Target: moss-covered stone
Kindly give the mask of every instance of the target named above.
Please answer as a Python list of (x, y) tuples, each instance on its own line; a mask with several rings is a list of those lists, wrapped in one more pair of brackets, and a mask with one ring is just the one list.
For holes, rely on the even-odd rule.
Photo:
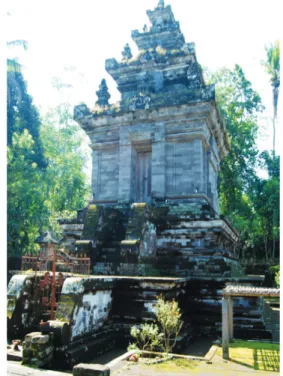
[(110, 370), (108, 366), (101, 365), (97, 364), (77, 364), (73, 369), (73, 375), (76, 376), (110, 376)]
[(94, 240), (95, 232), (98, 225), (99, 213), (99, 208), (95, 205), (89, 205), (86, 215), (84, 223), (84, 226), (82, 235), (82, 239), (85, 240), (85, 239)]

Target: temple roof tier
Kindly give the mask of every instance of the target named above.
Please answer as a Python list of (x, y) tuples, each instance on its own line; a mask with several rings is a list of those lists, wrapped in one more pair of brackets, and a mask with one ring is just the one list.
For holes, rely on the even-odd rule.
[(132, 37), (137, 45), (139, 50), (147, 50), (151, 48), (155, 48), (159, 46), (166, 49), (179, 49), (184, 45), (185, 41), (184, 37), (180, 30), (179, 21), (178, 23), (175, 19), (170, 5), (165, 7), (161, 4), (152, 11), (148, 9), (147, 14), (151, 23), (150, 31), (145, 31), (142, 33), (137, 30), (132, 31)]

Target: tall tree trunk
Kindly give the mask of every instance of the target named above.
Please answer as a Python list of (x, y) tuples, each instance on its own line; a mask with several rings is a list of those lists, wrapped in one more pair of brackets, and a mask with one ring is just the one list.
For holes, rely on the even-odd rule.
[(277, 110), (278, 106), (279, 88), (279, 85), (276, 83), (275, 82), (272, 86), (273, 90), (273, 155), (275, 158), (275, 146), (276, 128)]
[(276, 127), (276, 117), (274, 113), (273, 120), (273, 158), (275, 158), (275, 143)]
[[(279, 87), (276, 85), (274, 85), (273, 88), (273, 158), (275, 162), (275, 145), (276, 131), (276, 127), (277, 109), (278, 105)], [(275, 236), (274, 232), (275, 222), (275, 216), (273, 212), (273, 218), (272, 223), (273, 221), (272, 230), (272, 238), (273, 242), (272, 247), (272, 261), (274, 265), (275, 253)]]
[(267, 245), (268, 243), (267, 236), (264, 236), (265, 253), (266, 259), (267, 264), (269, 260), (268, 249), (268, 245)]
[(275, 249), (276, 241), (276, 237), (274, 231), (275, 233), (275, 214), (273, 211), (273, 220), (272, 235), (273, 244), (272, 247), (272, 261), (274, 265), (275, 255)]

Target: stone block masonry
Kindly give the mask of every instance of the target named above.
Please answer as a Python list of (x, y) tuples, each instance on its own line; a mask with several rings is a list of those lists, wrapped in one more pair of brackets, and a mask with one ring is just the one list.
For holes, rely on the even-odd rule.
[(91, 364), (77, 364), (73, 369), (73, 376), (110, 376), (110, 371), (109, 367), (103, 365)]
[(25, 336), (25, 340), (23, 343), (23, 355), (22, 364), (38, 367), (37, 368), (47, 367), (51, 368), (50, 367), (53, 361), (54, 353), (54, 334), (52, 333), (43, 335), (41, 332), (32, 332)]
[(93, 150), (92, 171), (92, 190), (97, 201), (104, 202), (108, 200), (134, 202), (148, 202), (153, 196), (157, 197), (194, 195), (200, 193), (207, 195), (213, 208), (218, 211), (217, 175), (221, 159), (228, 153), (229, 143), (224, 122), (219, 115), (215, 102), (215, 91), (213, 85), (205, 85), (201, 70), (196, 58), (194, 43), (186, 44), (178, 22), (174, 18), (171, 6), (166, 6), (163, 11), (154, 10), (147, 13), (153, 23), (149, 32), (141, 33), (134, 31), (131, 35), (138, 46), (139, 54), (133, 58), (128, 45), (120, 63), (115, 59), (107, 59), (106, 69), (116, 82), (121, 93), (121, 101), (113, 106), (108, 103), (109, 95), (105, 79), (98, 93), (99, 98), (94, 109), (90, 110), (84, 105), (76, 106), (75, 111), (75, 119), (89, 136)]

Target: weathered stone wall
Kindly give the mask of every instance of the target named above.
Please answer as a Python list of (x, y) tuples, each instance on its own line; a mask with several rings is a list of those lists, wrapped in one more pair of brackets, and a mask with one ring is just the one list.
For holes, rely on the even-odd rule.
[(211, 199), (212, 205), (218, 211), (217, 182), (217, 172), (219, 168), (220, 154), (214, 136), (211, 132), (211, 128), (215, 126), (215, 109), (208, 103), (199, 103), (193, 105), (189, 104), (175, 108), (145, 111), (139, 111), (111, 116), (88, 119), (88, 127), (82, 124), (89, 135), (92, 143), (93, 153), (93, 169), (92, 188), (95, 200), (106, 201), (112, 200), (129, 201), (136, 201), (137, 181), (137, 153), (143, 150), (150, 151), (152, 155), (152, 166), (151, 170), (152, 192), (154, 196), (161, 197), (172, 195), (182, 195), (200, 193), (207, 194)]
[(202, 177), (203, 173), (203, 168), (200, 157), (201, 149), (201, 140), (193, 140), (189, 142), (166, 142), (166, 163), (165, 167), (166, 175), (166, 196), (175, 195), (181, 195), (192, 194), (198, 192), (203, 192), (203, 181)]
[(40, 301), (40, 293), (35, 288), (35, 277), (31, 275), (23, 275), (19, 274), (12, 277), (9, 283), (7, 291), (7, 321), (8, 336), (15, 338), (22, 335), (28, 331), (34, 324), (39, 322), (41, 316)]
[[(65, 280), (54, 320), (46, 323), (37, 324), (43, 335), (53, 333), (54, 355), (55, 367), (70, 367), (82, 361), (88, 361), (114, 347), (118, 344), (126, 348), (130, 341), (130, 330), (133, 325), (138, 325), (143, 322), (155, 320), (154, 307), (160, 294), (170, 300), (174, 299), (179, 303), (184, 324), (178, 340), (176, 351), (180, 351), (188, 343), (199, 334), (208, 333), (221, 336), (221, 311), (222, 291), (226, 283), (257, 284), (261, 282), (261, 278), (198, 278), (194, 277), (188, 278), (134, 277), (93, 277), (86, 278), (70, 277)], [(260, 301), (256, 298), (234, 298), (234, 326), (235, 338), (271, 338), (271, 333), (266, 331), (262, 322)], [(45, 351), (46, 349), (39, 350), (36, 346), (31, 346), (28, 350)], [(33, 353), (26, 353), (27, 357), (33, 359)], [(44, 344), (48, 342), (42, 336)]]
[(93, 151), (93, 159), (92, 188), (96, 199), (105, 200), (109, 200), (117, 199), (118, 194), (119, 176), (119, 149), (116, 145), (111, 145), (107, 149), (107, 144), (106, 147), (99, 149)]
[[(222, 291), (226, 283), (259, 284), (261, 279), (237, 278), (188, 278), (184, 279), (172, 278), (118, 277), (91, 277), (87, 279), (70, 279), (68, 286), (64, 291), (78, 291), (69, 296), (73, 303), (72, 314), (69, 314), (72, 332), (69, 344), (63, 348), (59, 346), (57, 350), (58, 355), (62, 351), (63, 360), (68, 364), (74, 364), (78, 361), (88, 361), (93, 354), (100, 354), (114, 346), (118, 343), (126, 348), (130, 341), (130, 330), (133, 325), (138, 325), (143, 322), (155, 320), (154, 307), (160, 294), (170, 300), (174, 299), (178, 302), (181, 309), (184, 325), (177, 344), (176, 351), (180, 351), (183, 347), (199, 334), (213, 334), (221, 337), (221, 325)], [(266, 331), (262, 322), (260, 301), (256, 298), (240, 298), (234, 300), (234, 326), (235, 338), (270, 338), (271, 334)], [(105, 296), (104, 302), (109, 300), (106, 293), (111, 290), (111, 303), (105, 314), (103, 299), (101, 305), (95, 308), (97, 315), (90, 311), (87, 315), (95, 317), (99, 325), (87, 325), (87, 322), (83, 323), (83, 315), (81, 315), (81, 321), (75, 325), (72, 324), (78, 316), (76, 312), (82, 309), (84, 301), (89, 301), (90, 292), (98, 291)], [(61, 321), (65, 318), (61, 315), (64, 299), (64, 293), (62, 295), (56, 318)], [(89, 329), (80, 332), (77, 336), (72, 335), (78, 325)]]

